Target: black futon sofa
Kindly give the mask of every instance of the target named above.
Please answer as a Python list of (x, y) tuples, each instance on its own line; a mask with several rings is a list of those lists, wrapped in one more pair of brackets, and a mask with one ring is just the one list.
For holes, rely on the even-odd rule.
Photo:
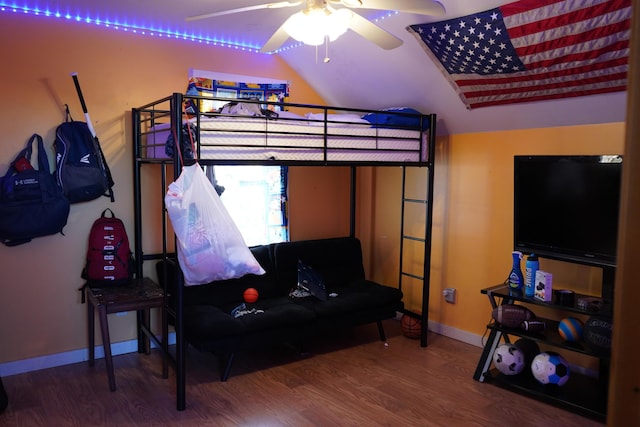
[[(360, 240), (350, 237), (341, 237), (280, 243), (251, 247), (251, 251), (266, 273), (262, 275), (247, 275), (240, 278), (209, 283), (204, 285), (184, 287), (183, 314), (184, 335), (187, 343), (201, 351), (208, 351), (217, 354), (221, 363), (221, 380), (226, 381), (229, 376), (234, 352), (282, 342), (302, 345), (319, 334), (340, 331), (353, 326), (377, 322), (381, 341), (386, 339), (381, 320), (392, 318), (403, 309), (402, 292), (398, 289), (382, 285), (365, 279)], [(326, 301), (312, 295), (300, 297), (291, 296), (290, 292), (298, 287), (298, 261), (303, 262), (322, 278), (326, 287)], [(161, 284), (165, 273), (168, 280), (168, 288), (171, 295), (170, 304), (174, 304), (177, 264), (169, 260), (166, 271), (163, 262), (157, 263), (158, 276)], [(243, 301), (243, 293), (248, 288), (255, 288), (259, 294), (258, 301), (246, 305), (245, 314), (235, 317), (231, 314)]]

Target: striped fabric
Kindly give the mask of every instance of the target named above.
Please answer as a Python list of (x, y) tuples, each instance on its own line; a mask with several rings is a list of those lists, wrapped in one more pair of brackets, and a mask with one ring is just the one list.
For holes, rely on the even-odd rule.
[(521, 0), (495, 9), (451, 20), (410, 26), (408, 30), (413, 33), (452, 84), (467, 107), (471, 108), (626, 91), (631, 17), (631, 0)]

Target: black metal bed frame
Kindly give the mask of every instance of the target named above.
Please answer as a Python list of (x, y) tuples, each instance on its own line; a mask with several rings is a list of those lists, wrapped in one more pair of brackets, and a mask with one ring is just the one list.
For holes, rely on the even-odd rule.
[[(200, 101), (231, 101), (223, 98), (205, 98), (174, 93), (169, 96), (148, 104), (132, 109), (134, 200), (134, 254), (136, 262), (136, 277), (143, 277), (143, 261), (165, 260), (176, 255), (169, 252), (168, 243), (170, 239), (166, 209), (164, 205), (164, 195), (168, 186), (167, 170), (172, 168), (172, 181), (181, 173), (182, 165), (178, 150), (174, 150), (173, 158), (147, 157), (149, 145), (145, 143), (145, 136), (153, 133), (149, 130), (161, 123), (169, 123), (175, 139), (175, 147), (181, 147), (183, 135), (180, 131), (184, 115), (183, 106), (185, 101), (190, 100), (196, 105), (200, 105)], [(419, 120), (426, 130), (420, 132), (420, 139), (427, 137), (427, 144), (420, 144), (419, 161), (411, 162), (401, 161), (357, 161), (327, 160), (328, 142), (328, 114), (333, 112), (361, 114), (365, 112), (392, 114), (386, 111), (376, 111), (305, 104), (277, 103), (286, 108), (312, 109), (324, 113), (324, 152), (324, 160), (234, 160), (204, 159), (197, 161), (202, 165), (263, 165), (286, 166), (350, 166), (350, 236), (355, 237), (356, 215), (356, 166), (403, 166), (403, 199), (404, 197), (405, 177), (404, 172), (406, 167), (428, 167), (426, 227), (424, 236), (425, 250), (424, 275), (422, 276), (423, 286), (421, 346), (425, 347), (427, 333), (431, 240), (436, 118), (436, 114), (420, 115)], [(144, 253), (142, 241), (143, 228), (142, 199), (142, 167), (147, 164), (154, 164), (160, 167), (160, 194), (162, 202), (162, 252)], [(186, 343), (184, 338), (183, 315), (183, 279), (180, 275), (175, 297), (176, 305), (175, 311), (165, 300), (164, 309), (167, 315), (162, 316), (164, 329), (170, 315), (174, 320), (176, 343), (175, 356), (170, 353), (168, 342), (162, 342), (162, 350), (173, 364), (176, 371), (176, 388), (177, 410), (184, 410), (186, 406), (186, 368), (185, 359)], [(194, 117), (198, 130), (201, 117), (215, 115), (203, 113)], [(200, 153), (199, 134), (196, 138), (198, 159)], [(256, 117), (255, 120), (268, 120)], [(422, 152), (425, 145), (427, 152)], [(269, 102), (258, 102), (263, 105)]]

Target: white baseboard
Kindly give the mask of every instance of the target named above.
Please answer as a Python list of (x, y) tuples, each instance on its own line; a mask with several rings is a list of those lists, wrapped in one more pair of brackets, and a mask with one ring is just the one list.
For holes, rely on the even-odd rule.
[(437, 322), (432, 321), (428, 321), (428, 330), (441, 335), (479, 347), (483, 348), (482, 337), (479, 335), (475, 334), (465, 331), (449, 326), (441, 324)]
[[(83, 349), (42, 356), (0, 364), (0, 377), (4, 377), (66, 365), (88, 361), (88, 348)], [(111, 344), (111, 351), (113, 356), (136, 352), (138, 351), (138, 343), (137, 339), (130, 340)], [(104, 346), (95, 346), (95, 358), (98, 359), (104, 358)], [(175, 344), (175, 332), (169, 333), (169, 345)], [(155, 343), (151, 342), (152, 348), (155, 348)]]
[[(67, 352), (4, 363), (0, 364), (0, 377), (4, 377), (45, 369), (76, 363), (84, 362), (88, 360), (88, 349), (81, 349)], [(428, 321), (428, 329), (432, 332), (481, 348), (483, 347), (482, 336), (465, 331), (433, 321)], [(112, 344), (111, 349), (113, 356), (135, 352), (137, 352), (137, 339)], [(572, 365), (572, 369), (586, 375), (597, 377), (597, 372), (581, 367)], [(104, 358), (104, 351), (103, 346), (96, 346), (95, 351), (95, 359)], [(169, 333), (169, 345), (175, 344), (175, 332)], [(399, 320), (402, 314), (399, 312), (395, 319)], [(152, 347), (156, 347), (152, 341)]]

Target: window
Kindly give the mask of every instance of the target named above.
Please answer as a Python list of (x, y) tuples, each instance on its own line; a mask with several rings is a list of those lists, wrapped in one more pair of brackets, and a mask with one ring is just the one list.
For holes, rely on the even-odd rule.
[(214, 166), (216, 184), (225, 188), (220, 198), (241, 232), (246, 244), (250, 246), (287, 241), (289, 237), (286, 210), (287, 168), (279, 166)]

